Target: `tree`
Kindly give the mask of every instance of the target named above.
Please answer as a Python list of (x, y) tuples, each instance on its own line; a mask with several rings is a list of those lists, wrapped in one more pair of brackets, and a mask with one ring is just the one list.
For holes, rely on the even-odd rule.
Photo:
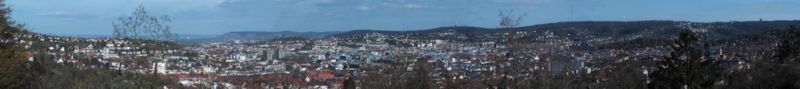
[(793, 26), (790, 26), (788, 30), (784, 33), (779, 42), (778, 46), (775, 50), (775, 55), (768, 57), (775, 60), (763, 60), (757, 61), (753, 63), (753, 69), (746, 70), (742, 73), (738, 73), (738, 75), (733, 75), (736, 76), (730, 79), (734, 82), (727, 87), (750, 88), (777, 89), (795, 89), (800, 88), (800, 72), (800, 68), (798, 58), (800, 58), (800, 36), (800, 32), (797, 32)]
[(714, 60), (703, 58), (701, 50), (695, 48), (698, 39), (695, 34), (689, 30), (685, 30), (679, 34), (679, 38), (674, 44), (670, 45), (672, 52), (663, 60), (659, 61), (656, 69), (650, 77), (652, 82), (648, 84), (648, 87), (654, 89), (679, 89), (683, 88), (696, 89), (701, 89), (710, 88), (713, 84), (715, 79), (712, 75), (713, 67)]
[(138, 39), (167, 39), (173, 36), (173, 34), (170, 29), (170, 26), (166, 25), (167, 22), (170, 22), (170, 20), (167, 16), (163, 16), (157, 17), (148, 15), (143, 5), (141, 5), (134, 11), (133, 16), (123, 17), (119, 17), (118, 21), (112, 22), (114, 28), (114, 32), (113, 34), (116, 38), (121, 39), (125, 38)]
[(431, 88), (433, 81), (429, 78), (431, 78), (430, 74), (431, 70), (431, 65), (428, 64), (422, 61), (418, 61), (413, 65), (414, 67), (414, 73), (407, 78), (410, 79), (406, 82), (406, 86), (410, 88), (408, 89), (431, 89)]
[(607, 65), (612, 65), (614, 66), (610, 67), (609, 72), (604, 72), (607, 78), (607, 80), (598, 83), (595, 87), (601, 89), (643, 89), (648, 87), (646, 85), (647, 77), (643, 72), (644, 72), (641, 67), (641, 66), (646, 65), (648, 64), (643, 63), (639, 60), (634, 60), (630, 61), (626, 61), (619, 63), (607, 62), (613, 64), (609, 64)]
[(513, 11), (512, 10), (504, 11), (501, 10), (499, 14), (500, 18), (500, 20), (499, 24), (501, 28), (513, 28), (519, 25), (522, 19), (525, 15), (514, 15)]
[(512, 86), (517, 83), (513, 78), (520, 73), (518, 73), (512, 69), (523, 69), (522, 65), (524, 65), (523, 60), (514, 60), (519, 54), (523, 54), (522, 51), (524, 50), (520, 38), (523, 36), (517, 31), (512, 30), (517, 27), (520, 23), (522, 19), (525, 15), (515, 15), (512, 10), (502, 11), (502, 9), (499, 13), (500, 20), (499, 22), (500, 28), (507, 30), (505, 37), (505, 39), (497, 39), (506, 41), (506, 50), (507, 52), (505, 56), (509, 61), (502, 61), (509, 65), (503, 66), (496, 66), (501, 69), (500, 74), (501, 79), (497, 83), (493, 85), (493, 87), (500, 88), (507, 88)]
[(784, 33), (780, 42), (778, 49), (776, 49), (777, 52), (775, 56), (777, 60), (772, 60), (776, 63), (796, 63), (799, 61), (796, 59), (800, 58), (800, 32), (797, 32), (794, 26), (790, 26), (788, 30)]
[(8, 14), (11, 10), (3, 4), (4, 0), (0, 0), (0, 88), (5, 89), (11, 89), (26, 88), (34, 78), (30, 74), (30, 70), (28, 62), (25, 59), (25, 55), (23, 54), (25, 50), (21, 42), (19, 37), (23, 32), (21, 29), (21, 25), (16, 25), (13, 21), (9, 19)]
[(341, 85), (343, 85), (343, 89), (356, 89), (356, 87), (357, 87), (355, 82), (353, 78), (351, 78), (353, 77), (349, 78), (346, 80), (345, 80), (344, 84)]

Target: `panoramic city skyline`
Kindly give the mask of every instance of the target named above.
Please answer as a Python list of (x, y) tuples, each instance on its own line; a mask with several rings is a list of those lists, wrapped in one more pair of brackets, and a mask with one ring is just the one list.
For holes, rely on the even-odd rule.
[(0, 0), (0, 89), (402, 89), (800, 89), (800, 30), (800, 1), (796, 0), (487, 0), (13, 0)]

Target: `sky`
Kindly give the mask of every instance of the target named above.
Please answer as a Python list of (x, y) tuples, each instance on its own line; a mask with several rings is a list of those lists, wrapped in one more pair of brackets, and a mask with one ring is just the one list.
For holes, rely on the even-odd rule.
[(167, 15), (172, 21), (166, 25), (171, 26), (173, 32), (180, 34), (191, 34), (212, 35), (235, 31), (295, 31), (302, 32), (345, 31), (362, 29), (385, 30), (417, 30), (451, 26), (471, 26), (489, 28), (498, 28), (499, 11), (513, 11), (514, 15), (524, 16), (521, 22), (521, 26), (549, 23), (575, 21), (628, 21), (651, 20), (671, 20), (705, 22), (730, 21), (785, 20), (795, 20), (800, 19), (800, 0), (6, 0), (6, 4), (12, 8), (11, 18), (19, 23), (25, 24), (30, 31), (49, 34), (76, 34), (107, 35), (112, 33), (112, 22), (118, 18), (131, 15), (138, 5), (144, 6), (150, 15), (157, 16)]

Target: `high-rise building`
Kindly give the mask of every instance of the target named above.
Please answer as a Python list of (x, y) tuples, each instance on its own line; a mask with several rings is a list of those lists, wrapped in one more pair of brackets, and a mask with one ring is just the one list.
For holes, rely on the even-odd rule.
[(265, 50), (263, 51), (262, 52), (261, 59), (262, 61), (271, 60), (276, 60), (281, 58), (281, 55), (279, 50)]
[(273, 60), (277, 60), (281, 58), (281, 55), (279, 50), (274, 50), (274, 52), (272, 54), (272, 58)]

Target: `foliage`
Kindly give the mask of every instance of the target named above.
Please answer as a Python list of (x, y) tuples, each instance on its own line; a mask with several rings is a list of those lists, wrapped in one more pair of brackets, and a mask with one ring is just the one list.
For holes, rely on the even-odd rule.
[(409, 80), (407, 81), (405, 85), (408, 86), (409, 89), (431, 89), (432, 87), (432, 85), (430, 84), (434, 83), (431, 79), (430, 72), (431, 74), (431, 65), (421, 61), (418, 61), (418, 62), (414, 64), (414, 70), (413, 74), (408, 77)]
[(779, 47), (776, 51), (777, 51), (776, 60), (773, 60), (777, 63), (800, 63), (799, 59), (800, 57), (800, 32), (797, 32), (794, 26), (790, 26), (790, 27), (784, 34), (781, 39)]
[[(0, 3), (0, 64), (0, 89), (74, 89), (104, 88), (109, 89), (137, 89), (148, 88), (152, 89), (164, 85), (164, 81), (156, 76), (131, 73), (124, 73), (120, 71), (93, 68), (81, 69), (67, 65), (54, 62), (52, 56), (45, 55), (44, 51), (40, 49), (36, 50), (32, 49), (27, 49), (26, 45), (30, 38), (23, 38), (24, 35), (36, 35), (25, 31), (22, 25), (19, 25), (10, 20), (7, 15), (10, 11), (4, 4)], [(28, 56), (34, 58), (34, 60), (27, 60)], [(42, 43), (53, 43), (51, 42), (39, 42)]]
[(356, 84), (353, 78), (347, 78), (349, 79), (345, 80), (344, 84), (341, 85), (343, 85), (343, 89), (356, 89), (357, 86), (354, 84)]
[(9, 19), (8, 14), (11, 10), (4, 5), (3, 0), (0, 0), (0, 64), (0, 88), (5, 89), (9, 89), (26, 88), (33, 79), (33, 78), (30, 74), (30, 70), (28, 62), (24, 54), (25, 50), (22, 42), (20, 42), (18, 37), (23, 32), (21, 29), (21, 25), (17, 25)]
[(641, 61), (625, 61), (620, 63), (608, 64), (613, 66), (609, 71), (603, 72), (594, 72), (598, 75), (603, 77), (605, 77), (596, 81), (603, 81), (592, 85), (594, 87), (604, 89), (643, 89), (647, 88), (647, 77), (644, 73), (643, 66), (647, 66), (648, 64)]
[(132, 16), (126, 17), (122, 17), (118, 18), (118, 21), (112, 23), (114, 28), (113, 34), (116, 38), (123, 39), (121, 38), (142, 39), (167, 39), (173, 36), (173, 34), (170, 30), (170, 26), (165, 24), (171, 20), (166, 16), (157, 17), (148, 15), (145, 10), (143, 5), (140, 5), (135, 11)]
[(517, 27), (520, 23), (524, 15), (513, 15), (513, 11), (509, 10), (510, 11), (500, 11), (499, 16), (500, 16), (500, 20), (499, 24), (501, 28), (512, 28)]
[(715, 81), (715, 77), (713, 76), (714, 66), (714, 60), (704, 59), (701, 50), (695, 48), (697, 40), (695, 33), (688, 30), (684, 30), (684, 31), (680, 33), (679, 38), (674, 44), (670, 45), (672, 51), (669, 56), (659, 62), (655, 71), (650, 76), (652, 83), (648, 84), (648, 88), (659, 89), (676, 89), (683, 88), (696, 89), (700, 89), (711, 88)]
[(603, 44), (598, 47), (601, 49), (630, 49), (641, 48), (656, 47), (664, 45), (670, 44), (671, 41), (664, 38), (652, 38), (646, 37), (644, 38), (639, 38), (632, 40), (627, 41), (604, 44)]
[(753, 88), (776, 89), (795, 89), (800, 88), (800, 63), (798, 63), (799, 56), (800, 52), (800, 44), (800, 32), (797, 32), (792, 25), (787, 31), (785, 31), (780, 40), (778, 48), (775, 49), (776, 54), (768, 58), (773, 60), (761, 60), (757, 61), (752, 65), (752, 69), (745, 70), (734, 74), (729, 79), (732, 83), (725, 87), (736, 88)]
[[(156, 76), (152, 75), (147, 75), (135, 73), (128, 73), (123, 71), (117, 70), (101, 69), (97, 68), (81, 69), (62, 64), (55, 63), (51, 61), (37, 60), (34, 64), (36, 80), (31, 82), (32, 84), (32, 88), (43, 89), (81, 89), (94, 88), (117, 89), (140, 89), (147, 88), (151, 89), (158, 88), (164, 85), (169, 80), (162, 80)], [(40, 56), (36, 58), (38, 59), (53, 58), (49, 56)]]

